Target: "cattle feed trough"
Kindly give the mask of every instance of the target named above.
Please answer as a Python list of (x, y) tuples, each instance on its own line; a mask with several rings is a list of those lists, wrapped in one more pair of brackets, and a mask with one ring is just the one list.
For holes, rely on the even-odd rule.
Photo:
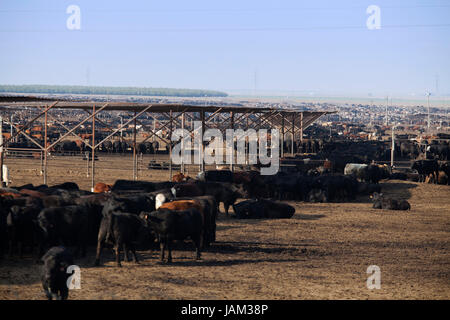
[[(273, 108), (263, 108), (236, 106), (205, 106), (176, 104), (119, 102), (121, 101), (106, 102), (59, 99), (50, 99), (26, 96), (0, 96), (0, 110), (2, 117), (2, 128), (3, 122), (11, 127), (12, 133), (0, 143), (1, 151), (1, 168), (5, 152), (14, 148), (8, 148), (8, 144), (22, 135), (37, 148), (25, 148), (21, 150), (38, 151), (41, 155), (43, 183), (48, 184), (48, 153), (59, 143), (69, 136), (81, 139), (90, 151), (91, 165), (91, 189), (95, 187), (95, 168), (96, 150), (105, 142), (118, 135), (120, 140), (126, 140), (122, 135), (122, 131), (131, 124), (133, 134), (130, 143), (132, 148), (133, 170), (133, 180), (138, 180), (138, 161), (136, 135), (138, 124), (148, 135), (141, 143), (156, 138), (168, 144), (170, 158), (172, 154), (172, 145), (170, 141), (173, 131), (177, 128), (187, 129), (192, 136), (194, 134), (193, 121), (201, 121), (202, 129), (217, 128), (223, 133), (228, 129), (248, 129), (275, 128), (279, 130), (281, 146), (290, 137), (291, 144), (290, 153), (294, 155), (294, 142), (303, 140), (303, 131), (321, 116), (336, 112), (322, 111), (307, 111)], [(54, 110), (58, 110), (69, 114), (76, 110), (83, 110), (87, 115), (71, 127), (67, 126), (50, 112)], [(126, 121), (121, 117), (119, 127), (113, 127), (99, 117), (101, 112), (126, 112), (132, 115)], [(38, 114), (27, 119), (23, 125), (19, 126), (10, 121), (12, 112), (29, 110)], [(48, 135), (49, 119), (64, 129), (56, 140), (50, 142)], [(26, 131), (41, 121), (43, 116), (43, 143), (39, 141)], [(96, 124), (100, 124), (108, 130), (108, 135), (96, 142)], [(91, 139), (85, 139), (75, 130), (91, 124)], [(153, 126), (146, 125), (140, 120), (146, 115), (153, 118)], [(172, 162), (169, 160), (169, 177), (172, 178)], [(156, 131), (156, 123), (158, 117), (165, 120), (158, 120), (161, 125)], [(168, 136), (162, 136), (163, 129), (168, 130)], [(198, 168), (204, 170), (204, 158)], [(185, 167), (182, 163), (180, 171), (185, 172)], [(205, 142), (200, 147), (203, 152), (205, 146)], [(229, 164), (231, 170), (235, 169), (233, 164)], [(281, 148), (281, 158), (285, 155)]]

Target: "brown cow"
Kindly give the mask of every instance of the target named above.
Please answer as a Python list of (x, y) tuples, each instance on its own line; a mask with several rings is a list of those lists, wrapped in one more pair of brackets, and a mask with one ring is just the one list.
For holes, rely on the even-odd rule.
[(38, 191), (26, 189), (21, 189), (20, 192), (21, 194), (30, 196), (36, 198), (41, 198), (46, 197), (46, 194), (43, 193)]
[(19, 198), (23, 197), (22, 196), (22, 195), (18, 193), (8, 192), (3, 192), (5, 193), (0, 193), (0, 196), (3, 197)]
[(176, 174), (172, 177), (172, 182), (180, 183), (183, 182), (192, 182), (195, 180), (189, 176), (184, 175), (184, 174), (180, 172)]
[(95, 185), (93, 193), (104, 193), (111, 192), (112, 188), (112, 185), (103, 183), (101, 182), (99, 182)]
[(180, 172), (176, 174), (172, 177), (172, 182), (176, 182), (178, 183), (182, 182), (186, 180), (186, 176), (182, 173)]
[(163, 204), (158, 208), (156, 209), (166, 209), (174, 211), (181, 211), (186, 210), (190, 208), (194, 208), (200, 211), (201, 212), (203, 212), (203, 206), (198, 201), (194, 200), (176, 200), (171, 202), (167, 202)]

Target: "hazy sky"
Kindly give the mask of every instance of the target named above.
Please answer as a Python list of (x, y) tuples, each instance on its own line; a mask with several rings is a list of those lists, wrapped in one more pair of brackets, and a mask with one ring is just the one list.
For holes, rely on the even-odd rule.
[[(396, 95), (422, 94), (427, 90), (435, 91), (437, 77), (439, 93), (450, 94), (450, 1), (381, 0), (359, 1), (263, 1), (226, 0), (188, 1), (148, 1), (20, 0), (1, 0), (0, 5), (0, 84), (47, 84), (166, 87), (230, 90), (253, 90), (256, 84), (258, 91), (284, 91), (313, 92), (326, 94), (381, 95), (387, 94)], [(369, 30), (366, 26), (367, 15), (366, 10), (369, 5), (378, 5), (381, 10), (381, 30)], [(67, 30), (66, 22), (70, 15), (65, 11), (73, 3), (81, 8), (81, 30)]]

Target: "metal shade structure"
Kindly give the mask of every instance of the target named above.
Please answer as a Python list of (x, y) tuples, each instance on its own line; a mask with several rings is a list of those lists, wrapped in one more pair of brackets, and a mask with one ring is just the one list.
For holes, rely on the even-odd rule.
[[(287, 136), (291, 136), (291, 153), (294, 153), (294, 141), (303, 141), (303, 132), (306, 128), (323, 115), (336, 113), (332, 111), (305, 111), (290, 109), (250, 107), (239, 105), (211, 105), (205, 106), (185, 104), (165, 103), (141, 103), (122, 101), (94, 101), (47, 97), (19, 96), (0, 96), (0, 111), (4, 114), (9, 114), (16, 111), (33, 110), (37, 115), (32, 117), (22, 126), (16, 126), (11, 120), (1, 119), (16, 130), (7, 138), (0, 142), (2, 150), (6, 148), (7, 144), (18, 135), (22, 135), (36, 146), (43, 154), (43, 176), (44, 184), (47, 184), (47, 155), (52, 148), (68, 136), (72, 136), (82, 139), (75, 131), (79, 128), (90, 123), (92, 139), (83, 142), (91, 151), (92, 160), (91, 177), (92, 189), (95, 184), (95, 150), (105, 141), (116, 135), (131, 124), (133, 128), (131, 143), (133, 151), (133, 179), (137, 180), (137, 155), (136, 140), (137, 124), (149, 134), (141, 143), (153, 137), (158, 138), (171, 146), (168, 154), (172, 155), (172, 145), (167, 137), (160, 135), (163, 129), (167, 130), (170, 137), (176, 128), (183, 128), (192, 133), (194, 129), (186, 125), (186, 120), (201, 121), (203, 130), (209, 128), (216, 128), (220, 130), (241, 128), (245, 130), (252, 128), (256, 130), (263, 128), (279, 128), (282, 143), (286, 140)], [(67, 126), (51, 114), (51, 110), (68, 111), (81, 110), (86, 113), (86, 117), (81, 117), (78, 123), (70, 127)], [(100, 113), (110, 111), (129, 112), (131, 116), (117, 127), (112, 127), (99, 118)], [(41, 120), (43, 116), (43, 145), (26, 132), (32, 125)], [(62, 127), (59, 138), (52, 142), (48, 141), (48, 130), (49, 118)], [(96, 122), (107, 128), (109, 134), (100, 141), (96, 141), (95, 134)], [(142, 122), (142, 115), (152, 116), (155, 124), (151, 127)], [(156, 131), (156, 117), (162, 118), (160, 129)], [(172, 178), (172, 168), (170, 160), (169, 175)], [(204, 170), (204, 164), (201, 164), (199, 169)], [(3, 165), (3, 151), (0, 158)], [(233, 170), (232, 163), (229, 168)]]

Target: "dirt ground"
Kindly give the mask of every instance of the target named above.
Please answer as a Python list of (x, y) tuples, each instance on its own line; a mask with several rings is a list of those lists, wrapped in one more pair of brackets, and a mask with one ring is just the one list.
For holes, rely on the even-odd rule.
[[(75, 260), (81, 268), (81, 290), (70, 290), (70, 299), (450, 299), (450, 187), (399, 181), (387, 181), (382, 184), (383, 193), (410, 200), (412, 208), (409, 212), (374, 210), (365, 196), (352, 203), (337, 203), (317, 204), (298, 202), (288, 202), (296, 207), (296, 214), (289, 220), (237, 220), (220, 213), (217, 230), (217, 242), (204, 252), (201, 261), (194, 261), (193, 245), (188, 244), (175, 250), (173, 265), (161, 265), (158, 260), (158, 251), (139, 251), (140, 263), (124, 262), (122, 268), (115, 267), (111, 250), (105, 250), (102, 259), (104, 263), (101, 267), (93, 267), (95, 249), (91, 248), (87, 258)], [(22, 259), (15, 257), (0, 263), (0, 299), (44, 299), (39, 278), (40, 265), (34, 263), (30, 255)], [(14, 185), (43, 183), (39, 172), (39, 161), (7, 159)], [(83, 188), (90, 189), (90, 180), (86, 176), (86, 169), (68, 168), (62, 165), (64, 160), (51, 160), (55, 166), (49, 170), (49, 184), (75, 180)], [(129, 163), (124, 160), (119, 163), (113, 162), (117, 169), (98, 169), (98, 181), (111, 182), (119, 178), (130, 178), (131, 157)], [(370, 265), (379, 266), (381, 273), (381, 289), (367, 289), (366, 282), (369, 275), (365, 272)], [(143, 170), (140, 179), (157, 180), (167, 179), (168, 172)]]

